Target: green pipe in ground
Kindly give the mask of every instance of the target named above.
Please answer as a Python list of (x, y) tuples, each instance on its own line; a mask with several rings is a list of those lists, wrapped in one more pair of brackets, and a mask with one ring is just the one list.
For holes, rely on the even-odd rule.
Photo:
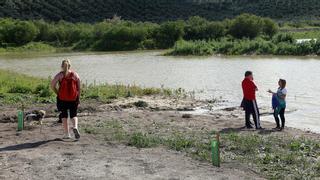
[(22, 126), (24, 126), (23, 113), (24, 115), (23, 111), (20, 111), (19, 109), (18, 114), (18, 131), (22, 131), (24, 127)]
[(211, 141), (212, 155), (212, 164), (215, 166), (220, 167), (220, 156), (219, 143), (220, 145), (219, 138), (219, 134), (217, 134), (217, 138), (216, 139)]

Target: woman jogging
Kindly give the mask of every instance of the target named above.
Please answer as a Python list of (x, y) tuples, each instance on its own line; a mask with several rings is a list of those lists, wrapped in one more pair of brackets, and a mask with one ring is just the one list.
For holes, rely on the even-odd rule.
[(61, 72), (59, 72), (51, 82), (51, 87), (56, 94), (57, 94), (57, 98), (59, 109), (61, 112), (61, 116), (63, 124), (64, 134), (63, 139), (69, 139), (71, 138), (69, 130), (68, 117), (68, 112), (69, 110), (69, 115), (73, 125), (72, 129), (76, 139), (80, 139), (80, 134), (78, 129), (78, 125), (77, 110), (79, 104), (80, 90), (80, 79), (77, 73), (71, 70), (71, 65), (70, 60), (63, 60), (61, 66)]
[[(286, 80), (282, 79), (281, 78), (278, 82), (279, 87), (276, 93), (270, 90), (267, 92), (272, 93), (273, 97), (272, 98), (272, 104), (274, 111), (274, 117), (277, 125), (276, 129), (281, 130), (283, 130), (285, 126), (285, 117), (286, 101), (287, 90), (286, 87)], [(280, 115), (281, 123), (281, 128), (280, 126), (280, 122), (279, 117)]]

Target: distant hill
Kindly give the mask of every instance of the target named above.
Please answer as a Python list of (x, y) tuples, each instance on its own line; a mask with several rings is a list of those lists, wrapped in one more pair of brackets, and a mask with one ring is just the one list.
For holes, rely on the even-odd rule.
[(42, 19), (54, 21), (64, 20), (74, 22), (94, 22), (106, 19), (111, 18), (115, 15), (122, 17), (122, 19), (137, 21), (150, 21), (157, 22), (169, 20), (186, 19), (191, 16), (201, 16), (211, 20), (218, 20), (233, 17), (242, 13), (250, 13), (262, 16), (266, 16), (279, 20), (301, 20), (318, 19), (320, 16), (320, 0), (0, 0), (0, 17), (10, 17), (22, 19)]

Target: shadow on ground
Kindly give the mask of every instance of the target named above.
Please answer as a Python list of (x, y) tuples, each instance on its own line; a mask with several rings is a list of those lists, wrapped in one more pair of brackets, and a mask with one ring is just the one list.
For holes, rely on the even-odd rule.
[(246, 127), (244, 126), (245, 127), (233, 128), (225, 128), (221, 130), (220, 129), (220, 133), (227, 133), (238, 132), (236, 133), (243, 131), (247, 131)]
[(274, 129), (261, 129), (257, 130), (253, 129), (248, 129), (244, 126), (245, 127), (233, 128), (227, 128), (220, 130), (220, 133), (238, 133), (244, 131), (258, 131), (258, 134), (263, 135), (267, 135), (278, 131)]
[(26, 143), (14, 145), (1, 148), (0, 147), (0, 152), (10, 151), (14, 151), (27, 149), (31, 149), (36, 148), (42, 145), (46, 144), (50, 142), (58, 141), (62, 141), (62, 139), (57, 138), (55, 139), (48, 140), (44, 141), (40, 141), (31, 143)]

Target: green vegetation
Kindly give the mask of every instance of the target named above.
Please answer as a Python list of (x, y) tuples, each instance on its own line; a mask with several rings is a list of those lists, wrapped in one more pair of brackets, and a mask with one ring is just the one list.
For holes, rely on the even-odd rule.
[[(24, 105), (34, 103), (50, 103), (55, 102), (55, 96), (50, 87), (50, 78), (46, 79), (41, 79), (2, 70), (0, 70), (0, 104), (20, 104)], [(90, 100), (92, 99), (107, 102), (113, 99), (138, 96), (151, 95), (155, 95), (172, 96), (177, 92), (172, 90), (167, 89), (147, 88), (143, 88), (136, 86), (114, 85), (107, 85), (100, 85), (96, 86), (92, 85), (83, 85), (81, 97), (82, 100)]]
[(29, 43), (19, 47), (14, 47), (0, 48), (0, 53), (20, 53), (41, 52), (57, 52), (57, 48), (54, 47), (50, 45), (44, 43), (38, 42), (31, 42)]
[(88, 1), (84, 0), (41, 0), (25, 0), (21, 1), (13, 0), (0, 1), (0, 17), (9, 17), (23, 19), (43, 19), (51, 21), (58, 21), (63, 20), (71, 22), (94, 22), (101, 21), (107, 18), (111, 18), (115, 15), (121, 16), (124, 20), (141, 21), (147, 21), (158, 22), (181, 19), (186, 19), (190, 17), (199, 15), (210, 20), (221, 20), (227, 18), (231, 18), (244, 12), (262, 16), (266, 16), (280, 20), (293, 20), (318, 19), (320, 15), (319, 10), (320, 4), (319, 0), (265, 0), (252, 1), (244, 0), (120, 0), (92, 0)]
[(6, 71), (0, 70), (0, 102), (7, 104), (18, 103), (22, 104), (36, 102), (49, 102), (53, 101), (53, 94), (49, 86), (49, 80), (42, 79), (30, 77)]
[[(221, 133), (221, 153), (222, 163), (232, 163), (239, 162), (252, 165), (249, 167), (255, 169), (260, 173), (269, 179), (282, 179), (290, 177), (290, 179), (312, 179), (320, 176), (319, 160), (316, 158), (320, 156), (320, 142), (316, 140), (300, 137), (295, 138), (278, 134), (260, 134), (252, 132), (245, 132), (239, 133), (231, 132)], [(178, 131), (176, 127), (157, 126), (157, 130), (151, 130), (155, 127), (149, 127), (139, 124), (129, 124), (113, 119), (111, 120), (100, 120), (95, 123), (85, 124), (82, 128), (83, 132), (95, 135), (111, 142), (118, 142), (139, 148), (148, 148), (160, 146), (164, 146), (173, 150), (185, 152), (192, 157), (199, 160), (211, 161), (211, 152), (210, 141), (215, 134), (215, 131), (207, 132), (202, 130), (189, 132), (184, 130)], [(163, 128), (165, 131), (161, 133)]]
[(305, 55), (320, 55), (320, 41), (313, 41), (301, 43), (296, 43), (292, 34), (278, 34), (272, 39), (268, 40), (261, 38), (257, 38), (252, 40), (246, 39), (230, 39), (226, 38), (218, 40), (204, 41), (187, 41), (181, 40), (177, 42), (172, 50), (167, 53), (167, 55), (189, 55), (204, 56), (216, 54), (235, 55), (294, 55), (300, 56)]
[(31, 22), (25, 21), (2, 21), (0, 22), (1, 26), (1, 41), (2, 41), (9, 44), (23, 45), (34, 40), (39, 32), (39, 31), (35, 25)]
[(196, 17), (191, 17), (186, 21), (185, 30), (184, 28), (185, 34), (184, 39), (189, 40), (194, 40), (203, 39), (207, 40), (212, 39), (216, 39), (222, 37), (226, 34), (226, 29), (225, 27), (227, 23), (219, 22), (212, 22), (198, 16), (194, 16)]
[(256, 37), (261, 34), (266, 35), (270, 37), (277, 33), (278, 29), (277, 25), (270, 19), (266, 18), (262, 18), (252, 15), (247, 14), (243, 14), (241, 15), (236, 17), (230, 24), (229, 33), (234, 37), (239, 39), (244, 38), (249, 38), (251, 39)]
[(123, 21), (116, 17), (105, 21), (93, 24), (79, 23), (70, 23), (62, 21), (55, 23), (51, 23), (41, 20), (29, 21), (25, 21), (10, 19), (0, 19), (0, 47), (3, 51), (38, 50), (53, 50), (52, 46), (57, 48), (70, 47), (74, 50), (112, 51), (125, 50), (148, 49), (165, 49), (173, 47), (176, 42), (181, 39), (192, 40), (216, 40), (226, 36), (231, 36), (235, 38), (254, 38), (257, 36), (265, 36), (272, 37), (278, 30), (278, 26), (271, 20), (267, 18), (263, 18), (247, 14), (243, 14), (235, 19), (218, 22), (210, 21), (200, 17), (192, 17), (186, 21), (170, 21), (159, 24), (144, 22), (135, 23), (130, 21)]
[(320, 29), (316, 30), (306, 31), (296, 32), (292, 33), (294, 39), (315, 39), (319, 40), (320, 34)]
[(55, 23), (51, 23), (41, 20), (29, 21), (25, 21), (10, 19), (0, 19), (0, 52), (55, 52), (62, 49), (81, 51), (85, 50), (90, 51), (115, 51), (145, 49), (163, 49), (174, 48), (167, 54), (172, 55), (205, 55), (220, 54), (235, 55), (252, 54), (297, 55), (318, 55), (320, 45), (317, 41), (306, 42), (298, 44), (295, 41), (296, 38), (315, 38), (320, 37), (320, 31), (290, 32), (279, 32), (279, 28), (278, 24), (268, 18), (264, 18), (248, 14), (243, 14), (232, 19), (228, 19), (219, 22), (215, 21), (209, 21), (198, 16), (192, 17), (185, 21), (181, 20), (164, 22), (160, 24), (145, 22), (140, 22), (124, 21), (117, 17), (93, 24), (81, 23), (70, 23), (62, 21)]
[(253, 163), (270, 179), (284, 179), (289, 177), (292, 179), (312, 179), (320, 176), (320, 172), (318, 168), (319, 164), (313, 162), (317, 162), (316, 157), (319, 157), (320, 147), (320, 142), (314, 140), (303, 138), (292, 138), (270, 135), (267, 136), (263, 135), (249, 134), (245, 135), (230, 133), (223, 136), (223, 143), (225, 147), (224, 151), (228, 152), (224, 158), (231, 157), (237, 160), (248, 163)]

